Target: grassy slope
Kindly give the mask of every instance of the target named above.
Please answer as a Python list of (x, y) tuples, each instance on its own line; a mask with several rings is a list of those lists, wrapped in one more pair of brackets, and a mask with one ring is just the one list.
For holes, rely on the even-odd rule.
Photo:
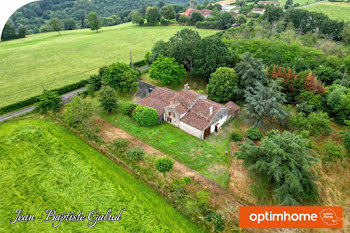
[[(0, 232), (89, 232), (176, 232), (202, 232), (199, 228), (194, 225), (177, 212), (159, 196), (139, 181), (131, 176), (98, 152), (90, 147), (65, 129), (46, 120), (29, 120), (13, 121), (0, 126), (0, 171), (1, 175), (0, 184), (2, 190), (0, 194), (0, 215), (4, 217), (0, 221)], [(88, 220), (72, 223), (64, 222), (56, 229), (51, 226), (52, 222), (44, 222), (38, 219), (33, 222), (20, 222), (12, 225), (8, 222), (15, 216), (14, 211), (21, 208), (27, 214), (33, 214), (45, 217), (45, 209), (54, 209), (59, 213), (66, 211), (82, 212), (87, 215), (91, 210), (98, 209), (104, 214), (109, 208), (113, 208), (113, 213), (119, 212), (122, 208), (126, 208), (121, 222), (101, 222), (92, 228), (87, 227)]]
[[(230, 156), (225, 156), (225, 151), (230, 151), (230, 141), (226, 134), (222, 134), (217, 136), (211, 136), (205, 140), (201, 140), (188, 134), (181, 130), (167, 123), (163, 123), (155, 127), (150, 128), (140, 127), (137, 123), (127, 116), (117, 113), (119, 114), (107, 115), (101, 115), (107, 120), (113, 124), (161, 151), (189, 167), (197, 171), (224, 187), (226, 187), (228, 183), (228, 170), (230, 163)], [(229, 129), (230, 127), (225, 128)]]
[[(153, 45), (156, 41), (161, 39), (166, 40), (178, 31), (185, 27), (184, 26), (152, 27), (139, 27), (128, 23), (126, 24), (104, 28), (98, 33), (87, 30), (63, 31), (59, 37), (57, 33), (48, 33), (32, 35), (27, 38), (23, 39), (0, 43), (0, 107), (40, 94), (42, 91), (42, 85), (47, 89), (57, 88), (89, 77), (89, 75), (96, 73), (99, 67), (118, 61), (125, 62), (129, 62), (129, 48), (132, 48), (134, 61), (143, 59), (145, 54)], [(207, 36), (217, 32), (214, 30), (198, 30), (202, 36)]]
[(332, 19), (348, 21), (350, 21), (350, 3), (336, 3), (326, 2), (324, 3), (317, 4), (315, 5), (308, 6), (304, 9), (310, 10), (308, 11), (313, 11), (325, 13), (327, 15)]

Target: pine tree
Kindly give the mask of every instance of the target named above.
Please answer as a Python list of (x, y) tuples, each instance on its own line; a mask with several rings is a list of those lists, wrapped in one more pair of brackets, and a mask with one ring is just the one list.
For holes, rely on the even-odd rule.
[(259, 127), (265, 126), (265, 123), (269, 122), (271, 125), (277, 122), (284, 125), (286, 119), (290, 114), (284, 110), (284, 101), (286, 103), (285, 94), (281, 92), (282, 87), (280, 85), (280, 80), (272, 80), (268, 86), (265, 86), (258, 82), (256, 82), (255, 88), (249, 87), (245, 90), (246, 106), (246, 110), (248, 114), (250, 119), (254, 122), (254, 126)]
[(256, 82), (257, 81), (264, 85), (267, 84), (267, 78), (262, 63), (255, 59), (251, 53), (246, 53), (243, 57), (243, 61), (237, 64), (237, 65), (235, 69), (237, 73), (239, 80), (239, 85), (241, 88), (254, 87), (254, 86)]

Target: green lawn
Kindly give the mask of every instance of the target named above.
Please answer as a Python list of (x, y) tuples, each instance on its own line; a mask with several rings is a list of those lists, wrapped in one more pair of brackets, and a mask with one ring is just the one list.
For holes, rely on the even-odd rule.
[(308, 11), (313, 11), (325, 13), (327, 15), (332, 19), (339, 20), (350, 21), (350, 3), (339, 3), (323, 2), (325, 3), (320, 3), (318, 4), (305, 7), (305, 9), (310, 10)]
[[(32, 35), (27, 38), (0, 43), (0, 107), (20, 101), (39, 94), (42, 92), (42, 87), (49, 89), (58, 88), (87, 78), (92, 74), (96, 73), (99, 67), (118, 61), (129, 63), (129, 48), (132, 48), (132, 52), (134, 61), (142, 60), (146, 52), (151, 49), (154, 43), (159, 39), (167, 40), (178, 31), (186, 27), (184, 26), (175, 26), (141, 27), (128, 23), (110, 27), (105, 27), (98, 33), (88, 30), (63, 31), (59, 37), (56, 32)], [(202, 36), (208, 36), (216, 33), (218, 31), (200, 29), (199, 31)]]
[[(135, 121), (128, 117), (119, 113), (111, 115), (102, 115), (102, 117), (113, 124), (161, 151), (166, 154), (172, 157), (176, 160), (197, 171), (224, 187), (226, 187), (228, 183), (228, 174), (231, 158), (230, 156), (225, 156), (225, 151), (230, 151), (230, 141), (228, 135), (223, 132), (219, 136), (211, 135), (207, 140), (201, 140), (188, 134), (181, 130), (167, 123), (163, 123), (155, 127), (150, 128), (140, 127)], [(232, 127), (226, 126), (225, 131), (230, 131)]]
[[(293, 0), (293, 4), (295, 4), (299, 3), (300, 6), (302, 6), (314, 3), (317, 1), (315, 0)], [(283, 6), (286, 4), (287, 0), (281, 0)]]
[[(199, 228), (172, 208), (165, 200), (149, 188), (98, 152), (89, 146), (65, 129), (45, 119), (32, 119), (13, 121), (0, 125), (0, 172), (1, 176), (0, 183), (1, 188), (0, 197), (0, 232), (185, 232), (203, 232)], [(62, 222), (58, 228), (52, 228), (52, 222), (44, 222), (46, 209), (55, 209), (59, 215), (64, 212), (73, 211), (77, 214), (81, 211), (87, 216), (93, 209), (98, 209), (101, 214), (105, 214), (108, 208), (112, 208), (114, 214), (118, 214), (121, 209), (126, 209), (120, 222), (99, 222), (96, 226), (91, 228), (87, 226), (88, 220), (81, 222)], [(44, 217), (33, 222), (18, 222), (13, 225), (9, 223), (15, 216), (14, 211), (22, 208), (24, 214), (31, 214)]]

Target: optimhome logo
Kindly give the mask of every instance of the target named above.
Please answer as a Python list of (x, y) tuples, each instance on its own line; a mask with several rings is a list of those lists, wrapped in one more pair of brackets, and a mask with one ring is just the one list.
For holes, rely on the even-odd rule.
[(239, 224), (240, 228), (342, 228), (342, 207), (325, 207), (319, 206), (297, 207), (267, 207), (240, 207), (239, 218)]

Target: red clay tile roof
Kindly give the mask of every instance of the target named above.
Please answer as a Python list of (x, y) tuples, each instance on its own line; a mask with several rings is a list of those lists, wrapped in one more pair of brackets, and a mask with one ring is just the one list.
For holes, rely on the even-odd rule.
[[(191, 108), (191, 112), (197, 113), (199, 115), (206, 118), (211, 121), (218, 111), (223, 108), (227, 108), (225, 106), (211, 100), (207, 99), (203, 99), (203, 100), (196, 101), (198, 102)], [(213, 111), (211, 115), (210, 113), (210, 107), (213, 107)]]
[(158, 113), (158, 116), (161, 116), (164, 112), (164, 108), (167, 104), (157, 99), (153, 98), (149, 96), (140, 100), (140, 101), (136, 103), (143, 106), (154, 108)]
[(281, 2), (277, 1), (259, 1), (258, 4), (265, 4), (263, 5), (272, 4), (281, 4)]
[(240, 106), (239, 106), (233, 102), (231, 101), (230, 101), (224, 105), (229, 109), (229, 115), (231, 115), (235, 113), (240, 110)]
[(263, 8), (253, 8), (252, 11), (258, 11), (262, 12), (266, 10)]
[(209, 127), (210, 122), (211, 124), (210, 120), (209, 120), (194, 113), (190, 111), (182, 118), (181, 117), (181, 122), (182, 122), (191, 126), (202, 131)]
[(201, 10), (190, 8), (188, 9), (182, 14), (188, 17), (191, 17), (194, 12), (200, 12), (202, 16), (206, 16), (211, 15), (211, 12), (213, 11), (206, 9)]
[(178, 93), (178, 94), (172, 98), (171, 102), (174, 103), (182, 103), (185, 107), (190, 108), (200, 96), (204, 96), (203, 95), (195, 91), (191, 90), (183, 90), (179, 92)]

